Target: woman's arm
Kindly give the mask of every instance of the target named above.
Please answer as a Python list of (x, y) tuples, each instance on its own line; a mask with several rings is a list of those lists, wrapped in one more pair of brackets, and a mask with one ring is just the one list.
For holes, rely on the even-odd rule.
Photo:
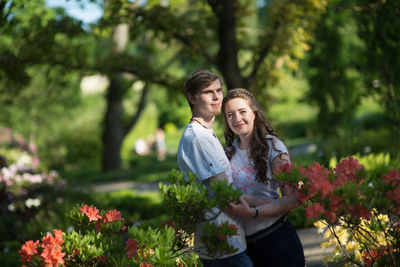
[[(277, 216), (285, 214), (297, 206), (298, 195), (298, 191), (294, 186), (289, 183), (280, 182), (279, 184), (282, 197), (278, 199), (272, 199), (252, 196), (250, 195), (245, 195), (240, 199), (239, 203), (233, 203), (233, 202), (229, 204), (229, 211), (243, 216), (247, 216), (252, 217), (256, 216), (256, 206), (258, 210), (257, 216)], [(290, 159), (288, 154), (284, 153), (276, 157), (271, 163), (272, 173), (281, 165), (286, 163), (290, 163)]]
[(244, 197), (240, 198), (238, 203), (233, 202), (229, 203), (228, 211), (235, 214), (251, 217), (255, 217), (256, 213), (256, 206), (258, 210), (258, 216), (272, 217), (287, 214), (291, 209), (295, 208), (297, 204), (298, 192), (294, 187), (284, 186), (288, 189), (284, 189), (286, 194), (284, 197), (277, 199), (267, 199), (267, 201), (261, 205), (254, 206), (250, 206), (246, 201)]

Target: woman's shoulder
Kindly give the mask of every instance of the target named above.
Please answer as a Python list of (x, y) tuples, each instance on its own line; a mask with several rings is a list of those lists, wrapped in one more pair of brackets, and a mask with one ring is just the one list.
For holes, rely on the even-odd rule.
[(266, 136), (265, 134), (265, 138), (269, 141), (269, 140), (277, 142), (278, 140), (278, 142), (282, 142), (283, 143), (279, 138), (273, 135), (271, 135), (267, 134)]
[(270, 147), (272, 147), (273, 150), (278, 151), (282, 153), (288, 153), (287, 147), (286, 146), (278, 137), (271, 135), (267, 135), (265, 136)]

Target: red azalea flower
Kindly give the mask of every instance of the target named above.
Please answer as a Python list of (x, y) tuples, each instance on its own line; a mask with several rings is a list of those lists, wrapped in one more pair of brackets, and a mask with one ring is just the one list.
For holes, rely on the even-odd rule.
[(350, 157), (347, 159), (343, 159), (340, 163), (336, 165), (335, 171), (338, 176), (341, 174), (342, 174), (348, 178), (348, 179), (353, 180), (357, 177), (357, 171), (361, 170), (365, 167), (364, 166), (358, 163), (358, 160), (353, 158), (354, 157)]
[(339, 196), (332, 194), (330, 196), (330, 211), (331, 209), (334, 213), (335, 212), (340, 208), (342, 200), (341, 199)]
[(231, 227), (236, 233), (238, 230), (237, 226), (233, 224), (229, 224), (230, 229)]
[(218, 237), (219, 240), (227, 240), (227, 236), (225, 235), (219, 234)]
[(358, 205), (355, 205), (348, 207), (349, 212), (350, 210), (351, 215), (358, 219), (359, 218), (370, 219), (372, 215), (371, 211), (361, 206), (363, 205), (360, 204), (356, 204)]
[(22, 258), (19, 260), (22, 262), (31, 262), (32, 258), (38, 253), (37, 248), (39, 244), (39, 240), (38, 240), (35, 242), (32, 241), (32, 240), (28, 240), (30, 241), (26, 241), (21, 247), (21, 249), (19, 252)]
[(393, 170), (389, 170), (388, 174), (382, 176), (382, 179), (384, 183), (388, 184), (392, 183), (393, 186), (397, 186), (400, 182), (400, 171)]
[(331, 211), (326, 210), (328, 211), (326, 211), (326, 216), (329, 222), (333, 224), (334, 223), (337, 221), (337, 216), (335, 212)]
[(100, 221), (97, 221), (95, 225), (96, 231), (98, 232), (102, 232), (102, 226)]
[(145, 262), (141, 262), (140, 265), (140, 267), (152, 267), (153, 265), (149, 263), (144, 261)]
[(290, 173), (291, 169), (295, 166), (293, 164), (285, 163), (280, 165), (276, 168), (275, 173), (278, 174), (282, 172), (289, 173)]
[(171, 219), (170, 219), (165, 223), (166, 222), (162, 222), (162, 225), (166, 225), (165, 224), (169, 227), (173, 228), (175, 231), (176, 233), (178, 230), (178, 229), (175, 224), (173, 220)]
[(119, 220), (123, 221), (125, 219), (121, 217), (121, 213), (115, 209), (113, 210), (107, 211), (106, 215), (105, 216), (104, 221), (105, 223), (110, 222), (119, 221)]
[(376, 249), (372, 249), (364, 251), (363, 256), (363, 260), (366, 265), (366, 266), (370, 266), (382, 257), (385, 252), (385, 248), (383, 247)]
[(107, 262), (107, 257), (105, 255), (101, 255), (103, 256), (100, 256), (99, 261), (103, 263), (104, 264), (108, 263)]
[(387, 192), (387, 197), (391, 200), (399, 204), (400, 204), (400, 186), (399, 186), (393, 191)]
[(324, 176), (318, 176), (311, 185), (310, 188), (311, 191), (315, 194), (319, 192), (321, 193), (321, 196), (323, 199), (329, 195), (334, 191), (334, 186), (329, 182), (328, 177)]
[(309, 198), (307, 195), (301, 192), (299, 192), (299, 196), (298, 201), (299, 199), (300, 203), (305, 203)]
[(89, 221), (98, 221), (96, 220), (101, 219), (101, 216), (97, 214), (99, 213), (99, 212), (96, 207), (92, 207), (85, 204), (80, 210), (81, 212), (85, 213), (85, 214), (89, 219)]
[(135, 240), (131, 238), (128, 238), (128, 240), (126, 242), (127, 257), (130, 258), (134, 257), (137, 258), (138, 254), (137, 249), (138, 251), (138, 242)]
[(311, 206), (308, 206), (306, 209), (306, 218), (307, 216), (308, 220), (313, 219), (318, 219), (320, 213), (324, 213), (325, 211), (324, 207), (319, 203), (315, 203)]

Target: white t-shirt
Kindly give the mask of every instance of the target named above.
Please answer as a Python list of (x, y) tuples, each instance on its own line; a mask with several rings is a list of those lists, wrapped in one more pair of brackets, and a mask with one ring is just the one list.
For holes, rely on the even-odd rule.
[[(284, 153), (288, 154), (288, 151), (284, 143), (274, 136), (270, 135), (266, 135), (267, 141), (269, 146), (268, 161), (267, 160), (268, 169), (267, 173), (268, 183), (266, 184), (256, 181), (256, 172), (253, 161), (249, 157), (249, 149), (243, 150), (238, 147), (238, 138), (232, 143), (235, 148), (235, 152), (230, 161), (232, 172), (232, 178), (236, 186), (242, 189), (243, 193), (256, 196), (275, 199), (279, 198), (279, 186), (276, 180), (272, 178), (272, 172), (271, 167), (272, 160), (281, 154)], [(280, 216), (276, 217), (260, 217), (256, 218), (248, 217), (244, 217), (244, 225), (246, 236), (253, 234), (273, 224)]]
[[(224, 172), (228, 178), (228, 184), (232, 183), (231, 168), (223, 148), (218, 139), (215, 135), (212, 129), (207, 129), (196, 123), (192, 123), (187, 125), (180, 140), (177, 155), (178, 164), (181, 171), (186, 174), (190, 171), (195, 174), (197, 179), (202, 182), (220, 173)], [(227, 221), (237, 226), (239, 235), (230, 237), (228, 243), (239, 250), (236, 253), (219, 256), (218, 258), (225, 258), (242, 252), (246, 250), (245, 233), (240, 218), (236, 216), (222, 212), (217, 218), (211, 221), (220, 224)], [(203, 259), (214, 259), (207, 255), (207, 251), (201, 241), (201, 227), (198, 228), (195, 234), (194, 246), (196, 251), (200, 251), (199, 257)]]

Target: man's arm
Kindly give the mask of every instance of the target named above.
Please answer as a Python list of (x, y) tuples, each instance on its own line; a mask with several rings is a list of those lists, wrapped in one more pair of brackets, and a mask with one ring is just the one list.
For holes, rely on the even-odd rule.
[(204, 182), (209, 183), (211, 183), (213, 181), (226, 181), (224, 182), (228, 183), (228, 178), (225, 173), (226, 172), (222, 172), (218, 174), (215, 174), (217, 175), (211, 177), (204, 180)]

